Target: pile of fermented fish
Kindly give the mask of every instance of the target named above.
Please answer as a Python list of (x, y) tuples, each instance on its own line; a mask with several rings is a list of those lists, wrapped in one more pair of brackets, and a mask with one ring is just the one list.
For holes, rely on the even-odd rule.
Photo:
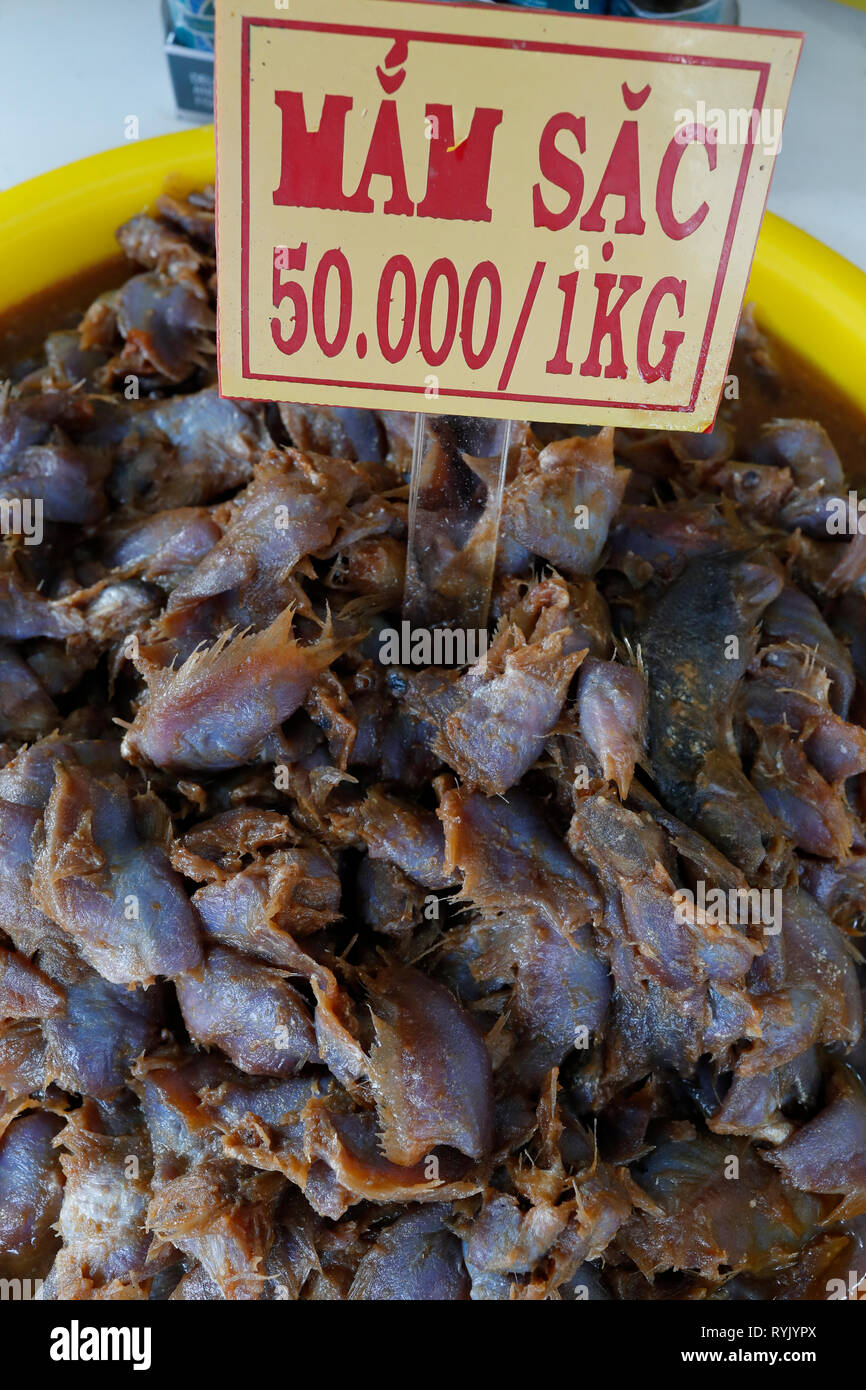
[[(707, 435), (521, 426), (506, 482), (487, 654), (465, 669), (383, 664), (382, 634), (400, 627), (412, 421), (404, 414), (243, 403), (219, 398), (215, 383), (213, 196), (159, 202), (118, 232), (130, 276), (13, 373), (0, 405), (0, 467), (7, 510), (0, 589), (0, 1278), (30, 1280), (46, 1299), (817, 1299), (852, 1296), (866, 1271), (866, 1115), (860, 905), (866, 873), (866, 537), (834, 534), (827, 522), (848, 495), (840, 461), (822, 425), (773, 412), (780, 374), (773, 347), (746, 316), (733, 360), (770, 401), (764, 422), (750, 426), (731, 400)], [(451, 457), (477, 492), (477, 534), (490, 534), (482, 462)], [(453, 586), (472, 566), (473, 533), (440, 562)], [(42, 535), (24, 528), (41, 502)]]

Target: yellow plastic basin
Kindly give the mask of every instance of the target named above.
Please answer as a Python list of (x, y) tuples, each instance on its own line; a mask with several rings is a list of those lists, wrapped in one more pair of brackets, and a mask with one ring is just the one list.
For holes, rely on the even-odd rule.
[[(214, 128), (208, 127), (126, 145), (60, 168), (0, 194), (0, 314), (55, 282), (80, 274), (117, 253), (113, 229), (135, 213), (147, 209), (165, 188), (180, 194), (214, 180)], [(767, 213), (762, 227), (746, 298), (755, 301), (761, 323), (822, 372), (852, 402), (863, 410), (866, 400), (866, 275), (827, 247), (780, 218)]]

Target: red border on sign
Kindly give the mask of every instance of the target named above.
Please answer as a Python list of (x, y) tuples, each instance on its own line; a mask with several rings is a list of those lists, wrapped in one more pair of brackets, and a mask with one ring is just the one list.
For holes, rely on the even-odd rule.
[[(759, 76), (752, 109), (761, 110), (769, 78), (770, 63), (751, 60), (559, 43), (488, 36), (443, 34), (392, 27), (341, 24), (318, 21), (245, 17), (242, 22), (241, 65), (242, 175), (241, 326), (242, 369), (244, 380), (417, 394), (422, 393), (425, 387), (381, 382), (313, 378), (252, 372), (249, 359), (249, 274), (250, 164), (249, 141), (250, 32), (253, 27), (291, 29), (364, 37), (379, 37), (391, 40), (401, 37), (416, 43), (467, 44), (477, 47), (516, 48), (524, 50), (736, 69), (756, 72)], [(529, 403), (612, 409), (693, 413), (701, 387), (754, 146), (752, 131), (744, 150), (721, 252), (689, 402), (679, 405), (625, 402), (559, 395), (543, 396), (493, 391), (461, 390), (439, 387), (438, 397), (501, 400)]]

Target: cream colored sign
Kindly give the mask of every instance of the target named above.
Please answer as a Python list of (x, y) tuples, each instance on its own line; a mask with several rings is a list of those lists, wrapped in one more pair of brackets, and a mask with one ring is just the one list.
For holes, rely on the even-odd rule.
[(223, 0), (217, 7), (217, 107), (220, 390), (235, 397), (547, 420), (702, 429), (716, 414), (802, 39), (796, 34), (608, 19), (516, 8), (373, 0)]

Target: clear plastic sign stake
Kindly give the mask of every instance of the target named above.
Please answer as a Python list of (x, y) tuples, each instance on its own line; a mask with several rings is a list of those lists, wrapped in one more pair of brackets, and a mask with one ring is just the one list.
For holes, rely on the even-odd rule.
[(434, 627), (485, 628), (488, 620), (509, 451), (515, 437), (513, 422), (486, 418), (418, 413), (415, 418), (410, 489), (407, 557), (403, 617), (415, 626)]

